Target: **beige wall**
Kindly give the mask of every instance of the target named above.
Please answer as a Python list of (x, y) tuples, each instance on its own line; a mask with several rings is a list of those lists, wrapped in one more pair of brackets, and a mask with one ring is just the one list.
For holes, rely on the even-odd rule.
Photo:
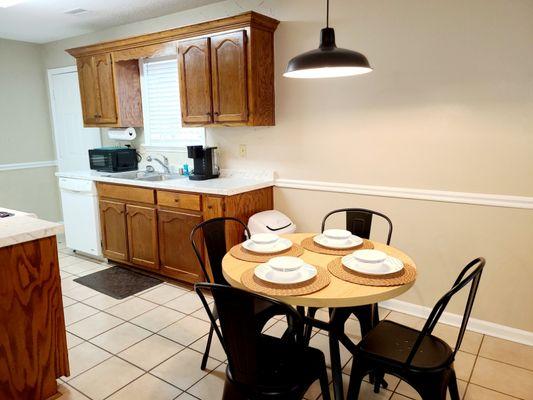
[[(63, 52), (65, 48), (173, 27), (230, 15), (252, 9), (282, 20), (276, 34), (276, 126), (267, 128), (222, 128), (209, 130), (209, 141), (222, 147), (222, 166), (228, 168), (273, 169), (282, 178), (457, 191), (533, 196), (533, 57), (531, 51), (533, 3), (527, 0), (371, 1), (337, 1), (332, 4), (331, 22), (336, 29), (338, 45), (360, 51), (367, 55), (375, 70), (369, 75), (351, 78), (309, 81), (285, 79), (281, 76), (287, 62), (292, 56), (317, 46), (319, 29), (324, 25), (323, 0), (241, 0), (223, 2), (201, 8), (45, 45), (43, 51), (45, 66), (50, 67), (72, 65), (75, 61)], [(367, 206), (390, 213), (396, 228), (393, 243), (407, 251), (419, 264), (421, 275), (416, 287), (402, 298), (429, 307), (448, 286), (462, 265), (475, 256), (486, 255), (488, 262), (474, 316), (498, 323), (533, 331), (531, 286), (533, 279), (528, 260), (533, 257), (533, 210), (513, 209), (281, 189), (276, 189), (276, 206), (290, 215), (303, 230), (317, 230), (323, 213), (337, 206)], [(247, 144), (248, 158), (238, 158), (238, 144)]]
[[(56, 160), (52, 133), (50, 125), (48, 98), (46, 91), (46, 75), (40, 46), (22, 42), (0, 39), (0, 165), (7, 164)], [(35, 212), (43, 219), (60, 220), (57, 185), (53, 175), (56, 168), (37, 168), (20, 170), (0, 171), (0, 206)]]

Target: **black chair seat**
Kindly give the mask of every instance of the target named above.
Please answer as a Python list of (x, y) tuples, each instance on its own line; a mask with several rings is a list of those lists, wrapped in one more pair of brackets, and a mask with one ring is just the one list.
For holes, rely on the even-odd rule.
[[(397, 363), (399, 366), (405, 364), (410, 353), (420, 333), (419, 331), (392, 321), (386, 320), (382, 321), (362, 339), (358, 346), (360, 351), (365, 353), (369, 357), (382, 359), (386, 359), (389, 363)], [(447, 366), (453, 354), (451, 347), (441, 339), (432, 335), (429, 335), (424, 337), (418, 351), (412, 361), (411, 368), (420, 369), (436, 369)]]
[[(258, 355), (257, 359), (259, 367), (255, 387), (249, 391), (266, 396), (284, 393), (304, 394), (307, 389), (317, 378), (321, 371), (325, 362), (324, 354), (319, 350), (311, 347), (300, 348), (288, 343), (284, 343), (281, 339), (262, 334), (258, 342), (258, 348), (261, 349)], [(233, 380), (231, 372), (228, 366), (227, 371), (227, 375), (230, 380)], [(305, 364), (305, 368), (301, 367)]]

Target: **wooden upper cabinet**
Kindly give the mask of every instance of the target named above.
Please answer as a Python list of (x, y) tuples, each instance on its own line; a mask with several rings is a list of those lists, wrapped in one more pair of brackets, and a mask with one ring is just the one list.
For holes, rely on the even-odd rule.
[(94, 61), (97, 79), (99, 104), (98, 123), (109, 123), (114, 124), (117, 120), (117, 115), (115, 94), (113, 74), (113, 68), (111, 54), (108, 53), (94, 56)]
[[(273, 31), (252, 27), (245, 29), (214, 34), (206, 38), (179, 41), (179, 52), (180, 56), (179, 71), (181, 86), (180, 92), (183, 116), (182, 121), (183, 126), (215, 126), (219, 125), (234, 126), (246, 125), (251, 126), (265, 126), (274, 125), (275, 121), (274, 90)], [(197, 105), (197, 109), (207, 113), (212, 109), (212, 114), (207, 118), (191, 118), (191, 105)], [(197, 49), (195, 57), (185, 55), (193, 48)], [(207, 45), (209, 49), (209, 56), (202, 51)], [(208, 97), (205, 93), (210, 84), (211, 90)], [(208, 60), (210, 64), (209, 70), (205, 65)], [(209, 74), (210, 82), (207, 81), (206, 74)]]
[(126, 206), (124, 203), (110, 200), (100, 200), (99, 202), (103, 252), (104, 256), (116, 260), (128, 261), (128, 246), (126, 220)]
[[(142, 114), (138, 58), (178, 53), (180, 97), (183, 126), (271, 126), (275, 124), (274, 67), (274, 33), (280, 21), (251, 11), (230, 17), (143, 35), (66, 50), (78, 60), (85, 126), (104, 126), (109, 127), (132, 126), (142, 126)], [(90, 69), (84, 70), (87, 64)]]
[(140, 85), (140, 76), (138, 62), (134, 60), (115, 62), (111, 53), (104, 53), (95, 55), (77, 58), (78, 74), (84, 123), (85, 126), (112, 127), (143, 126)]
[(212, 72), (213, 120), (216, 122), (246, 122), (248, 118), (247, 89), (246, 48), (246, 31), (242, 31), (226, 33), (217, 35), (211, 37), (211, 58)]
[(178, 46), (181, 110), (183, 123), (196, 125), (201, 124), (207, 124), (212, 122), (211, 83), (210, 61), (209, 38), (204, 38), (192, 40), (181, 41)]
[(98, 97), (97, 74), (94, 63), (94, 57), (88, 56), (90, 57), (81, 57), (77, 59), (77, 65), (83, 116), (84, 124), (97, 124), (98, 118)]
[(128, 238), (130, 260), (129, 261), (137, 265), (152, 269), (159, 269), (158, 250), (157, 225), (157, 220), (156, 209), (153, 207), (126, 204), (127, 216)]

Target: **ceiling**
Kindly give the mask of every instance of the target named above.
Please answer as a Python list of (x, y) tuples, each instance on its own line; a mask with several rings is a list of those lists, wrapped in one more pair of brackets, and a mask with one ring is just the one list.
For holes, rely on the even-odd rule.
[[(15, 40), (38, 43), (44, 43), (100, 30), (111, 27), (143, 20), (198, 7), (221, 0), (26, 0), (22, 3), (6, 8), (0, 8), (0, 37)], [(66, 14), (64, 13), (75, 9), (84, 9), (88, 11), (77, 15)]]

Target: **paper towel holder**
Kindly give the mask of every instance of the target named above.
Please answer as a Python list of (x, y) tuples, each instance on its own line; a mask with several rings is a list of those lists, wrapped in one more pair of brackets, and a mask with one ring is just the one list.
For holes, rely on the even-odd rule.
[(108, 136), (110, 139), (117, 140), (123, 140), (130, 141), (135, 139), (137, 135), (136, 134), (136, 130), (132, 127), (127, 127), (129, 128), (121, 129), (109, 129), (108, 132)]

